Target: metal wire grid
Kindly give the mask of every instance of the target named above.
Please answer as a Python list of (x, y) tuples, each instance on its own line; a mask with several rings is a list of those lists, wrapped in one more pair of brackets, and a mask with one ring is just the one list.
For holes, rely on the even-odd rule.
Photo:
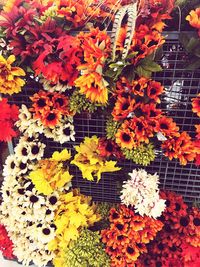
[[(166, 42), (163, 48), (163, 56), (159, 63), (164, 67), (164, 71), (156, 74), (154, 78), (165, 86), (165, 93), (162, 98), (161, 105), (162, 110), (169, 116), (173, 117), (179, 126), (181, 131), (187, 130), (193, 138), (195, 135), (195, 130), (194, 125), (199, 123), (199, 119), (191, 110), (191, 98), (195, 97), (200, 90), (200, 70), (194, 71), (185, 71), (184, 60), (187, 55), (181, 46), (178, 40), (178, 33), (175, 32), (171, 33), (167, 33)], [(184, 198), (186, 202), (191, 203), (195, 201), (200, 202), (200, 170), (194, 164), (190, 163), (185, 166), (181, 166), (177, 160), (170, 161), (159, 152), (157, 158), (151, 165), (145, 168), (148, 172), (153, 173), (157, 172), (160, 177), (160, 187), (180, 193)], [(73, 186), (80, 188), (82, 193), (93, 196), (94, 201), (119, 202), (120, 183), (127, 178), (127, 173), (131, 172), (133, 168), (141, 168), (142, 166), (135, 165), (131, 161), (123, 160), (118, 163), (118, 166), (122, 167), (121, 171), (102, 175), (102, 179), (99, 183), (87, 181), (83, 179), (80, 172), (76, 167), (72, 167), (71, 172), (74, 176), (73, 182)], [(97, 113), (91, 115), (86, 113), (75, 117), (74, 121), (76, 133), (76, 141), (66, 143), (62, 145), (46, 139), (42, 140), (47, 144), (47, 156), (51, 155), (54, 150), (61, 150), (66, 147), (72, 150), (72, 154), (74, 154), (73, 146), (80, 143), (86, 136), (96, 135), (99, 137), (105, 136), (105, 115)], [(23, 93), (12, 97), (11, 102), (19, 105), (24, 103), (28, 106), (30, 102), (29, 98), (35, 91), (34, 86), (31, 88), (26, 88)]]

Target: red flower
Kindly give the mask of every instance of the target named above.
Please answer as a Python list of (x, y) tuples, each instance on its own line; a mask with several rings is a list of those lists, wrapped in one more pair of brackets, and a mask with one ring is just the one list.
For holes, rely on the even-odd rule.
[(0, 100), (0, 111), (1, 109), (0, 118), (0, 126), (1, 124), (0, 133), (0, 141), (6, 142), (11, 140), (12, 138), (17, 136), (17, 132), (14, 129), (14, 123), (17, 121), (19, 112), (18, 107), (15, 105), (9, 105), (7, 99), (3, 98), (4, 99)]
[(8, 234), (5, 227), (4, 226), (0, 224), (0, 250), (5, 258), (10, 259), (15, 259), (15, 257), (13, 253), (13, 244), (9, 237), (8, 238)]

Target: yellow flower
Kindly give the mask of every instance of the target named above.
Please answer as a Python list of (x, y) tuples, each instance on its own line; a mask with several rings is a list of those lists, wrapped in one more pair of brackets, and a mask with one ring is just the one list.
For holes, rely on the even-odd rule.
[(91, 102), (95, 102), (103, 104), (106, 104), (108, 99), (108, 90), (107, 88), (108, 84), (99, 73), (95, 72), (91, 72), (93, 73), (87, 73), (81, 76), (75, 80), (75, 86), (79, 87), (80, 89), (80, 93), (85, 95)]
[(15, 56), (13, 55), (9, 56), (7, 60), (1, 55), (0, 56), (0, 93), (7, 94), (11, 95), (11, 94), (20, 92), (21, 91), (21, 87), (24, 86), (25, 82), (20, 78), (17, 76), (25, 76), (25, 73), (21, 68), (17, 67), (13, 67), (11, 66), (12, 64), (15, 60)]
[(111, 172), (120, 170), (120, 168), (115, 166), (117, 162), (113, 161), (107, 161), (102, 157), (100, 155), (98, 149), (98, 144), (99, 140), (97, 136), (93, 136), (90, 138), (86, 137), (83, 142), (79, 146), (75, 146), (75, 149), (77, 153), (71, 163), (75, 165), (79, 168), (82, 173), (83, 178), (92, 181), (94, 180), (94, 176), (96, 176), (98, 182), (101, 178), (101, 174), (104, 172)]
[(57, 259), (59, 258), (63, 251), (73, 240), (77, 240), (80, 232), (84, 227), (88, 227), (93, 225), (93, 224), (101, 219), (100, 215), (96, 212), (97, 206), (91, 202), (91, 197), (83, 196), (78, 190), (74, 189), (73, 191), (66, 194), (62, 194), (59, 199), (60, 204), (55, 212), (54, 222), (56, 226), (56, 235), (55, 239), (48, 244), (48, 249), (57, 253), (56, 258)]
[(50, 185), (46, 179), (45, 180), (45, 175), (41, 169), (37, 169), (39, 170), (32, 171), (29, 176), (39, 193), (43, 193), (45, 195), (50, 195), (53, 191), (52, 187)]
[(68, 149), (64, 149), (60, 152), (57, 151), (53, 153), (52, 158), (53, 160), (60, 161), (66, 161), (70, 159), (71, 158), (71, 154), (70, 151), (66, 150)]
[(37, 169), (31, 172), (29, 176), (39, 193), (43, 193), (44, 195), (48, 195), (52, 193), (54, 190), (59, 189), (64, 189), (67, 185), (67, 189), (71, 186), (71, 181), (73, 177), (69, 172), (63, 165), (62, 161), (65, 161), (71, 157), (71, 154), (65, 149), (61, 152), (54, 152), (54, 153), (50, 159), (46, 159), (40, 160), (38, 164)]

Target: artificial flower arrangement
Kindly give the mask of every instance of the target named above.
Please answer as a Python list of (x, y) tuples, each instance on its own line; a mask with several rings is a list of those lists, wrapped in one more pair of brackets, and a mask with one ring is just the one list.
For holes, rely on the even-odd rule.
[[(4, 180), (1, 192), (3, 200), (0, 210), (0, 249), (5, 257), (16, 259), (26, 265), (33, 263), (39, 266), (46, 266), (50, 261), (55, 267), (68, 266), (86, 267), (123, 266), (200, 266), (200, 232), (199, 209), (195, 207), (190, 208), (183, 201), (182, 197), (167, 191), (159, 192), (158, 186), (159, 182), (157, 174), (150, 174), (143, 170), (133, 170), (128, 180), (123, 182), (120, 204), (101, 204), (92, 202), (92, 198), (84, 195), (77, 189), (72, 189), (73, 175), (72, 169), (74, 165), (80, 169), (83, 178), (92, 181), (101, 179), (102, 173), (121, 170), (113, 159), (126, 159), (145, 166), (155, 159), (155, 146), (159, 145), (170, 160), (177, 158), (183, 166), (194, 159), (199, 166), (200, 147), (199, 140), (199, 125), (195, 126), (198, 131), (194, 142), (187, 132), (179, 132), (179, 126), (158, 107), (165, 88), (151, 77), (153, 72), (162, 71), (161, 66), (156, 63), (157, 53), (165, 41), (162, 33), (167, 19), (174, 6), (174, 0), (144, 1), (135, 2), (130, 0), (117, 1), (107, 0), (103, 4), (99, 1), (37, 0), (13, 0), (7, 2), (1, 13), (0, 22), (3, 40), (8, 50), (2, 51), (0, 62), (0, 93), (11, 94), (20, 92), (25, 83), (22, 78), (26, 74), (38, 85), (30, 99), (31, 103), (22, 104), (19, 113), (19, 119), (16, 124), (23, 135), (16, 146), (13, 155), (8, 156), (3, 170)], [(74, 146), (75, 154), (66, 149), (54, 152), (49, 158), (45, 154), (45, 137), (62, 144), (75, 140), (75, 127), (73, 117), (85, 111), (91, 113), (100, 112), (107, 117), (104, 137), (99, 138), (95, 136), (87, 137), (78, 145)], [(6, 119), (12, 121), (12, 126), (17, 117), (17, 109), (3, 100), (2, 104), (6, 110)], [(198, 9), (189, 18), (191, 24), (198, 28)], [(199, 95), (192, 102), (193, 111), (199, 116)], [(112, 29), (111, 35), (105, 30)], [(13, 131), (8, 138), (15, 136)]]

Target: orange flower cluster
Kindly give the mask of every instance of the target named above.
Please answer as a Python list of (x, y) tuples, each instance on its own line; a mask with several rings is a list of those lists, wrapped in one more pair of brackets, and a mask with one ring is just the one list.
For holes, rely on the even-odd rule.
[[(164, 227), (158, 234), (154, 240), (149, 245), (147, 254), (142, 255), (137, 262), (137, 266), (141, 267), (144, 266), (163, 266), (167, 267), (178, 266), (200, 266), (196, 265), (200, 260), (200, 210), (196, 208), (187, 209), (189, 208), (184, 202), (181, 196), (177, 195), (172, 192), (161, 192), (161, 197), (166, 200), (166, 208), (160, 219), (164, 223)], [(196, 252), (191, 258), (190, 251)]]
[(170, 137), (179, 136), (179, 129), (176, 124), (171, 118), (168, 118), (163, 115), (161, 110), (157, 108), (157, 104), (160, 103), (160, 96), (163, 92), (163, 86), (158, 82), (143, 77), (136, 80), (131, 83), (124, 78), (117, 82), (116, 99), (115, 105), (113, 109), (112, 115), (115, 121), (119, 121), (122, 122), (121, 126), (118, 131), (116, 135), (116, 142), (121, 148), (125, 148), (132, 149), (139, 146), (142, 143), (149, 143), (150, 139), (156, 134), (160, 132), (166, 137)]
[(30, 111), (34, 113), (34, 117), (37, 119), (40, 119), (43, 125), (48, 127), (53, 128), (57, 125), (62, 117), (62, 115), (71, 115), (69, 109), (69, 100), (65, 95), (58, 93), (51, 93), (44, 91), (40, 90), (39, 92), (34, 94), (30, 99), (31, 99), (33, 103), (31, 109), (30, 107)]
[(200, 123), (199, 125), (195, 125), (196, 129), (196, 138), (194, 142), (193, 141), (195, 148), (196, 152), (196, 156), (195, 161), (196, 159), (195, 164), (198, 166), (200, 166)]
[(110, 220), (110, 228), (101, 231), (102, 238), (102, 242), (106, 244), (106, 251), (111, 258), (111, 267), (122, 267), (135, 266), (134, 264), (138, 258), (141, 254), (147, 251), (147, 247), (146, 246), (150, 241), (154, 239), (158, 231), (162, 229), (163, 224), (159, 221), (146, 216), (143, 217), (135, 214), (133, 210), (130, 209), (123, 205), (120, 205), (118, 209), (112, 208), (110, 211), (109, 222)]
[(105, 62), (108, 57), (110, 49), (110, 39), (106, 32), (100, 31), (97, 27), (96, 29), (92, 29), (89, 33), (85, 33), (81, 32), (78, 36), (82, 48), (84, 52), (84, 64), (78, 65), (78, 70), (81, 70), (81, 76), (75, 80), (75, 85), (80, 88), (80, 93), (85, 95), (91, 102), (96, 102), (104, 104), (108, 101), (108, 91), (107, 87), (108, 83), (104, 79), (102, 73)]
[(186, 165), (188, 161), (192, 161), (195, 159), (197, 150), (194, 144), (194, 142), (192, 142), (191, 138), (186, 132), (182, 132), (179, 136), (175, 136), (163, 142), (162, 147), (163, 151), (164, 149), (164, 154), (171, 160), (174, 158), (179, 159), (181, 164), (184, 165)]
[(197, 97), (192, 99), (192, 111), (198, 115), (196, 116), (199, 116), (200, 118), (200, 95), (199, 93)]
[(186, 18), (186, 20), (188, 20), (191, 26), (197, 29), (198, 29), (198, 33), (200, 37), (200, 8), (196, 8), (195, 10), (191, 10), (189, 14)]

